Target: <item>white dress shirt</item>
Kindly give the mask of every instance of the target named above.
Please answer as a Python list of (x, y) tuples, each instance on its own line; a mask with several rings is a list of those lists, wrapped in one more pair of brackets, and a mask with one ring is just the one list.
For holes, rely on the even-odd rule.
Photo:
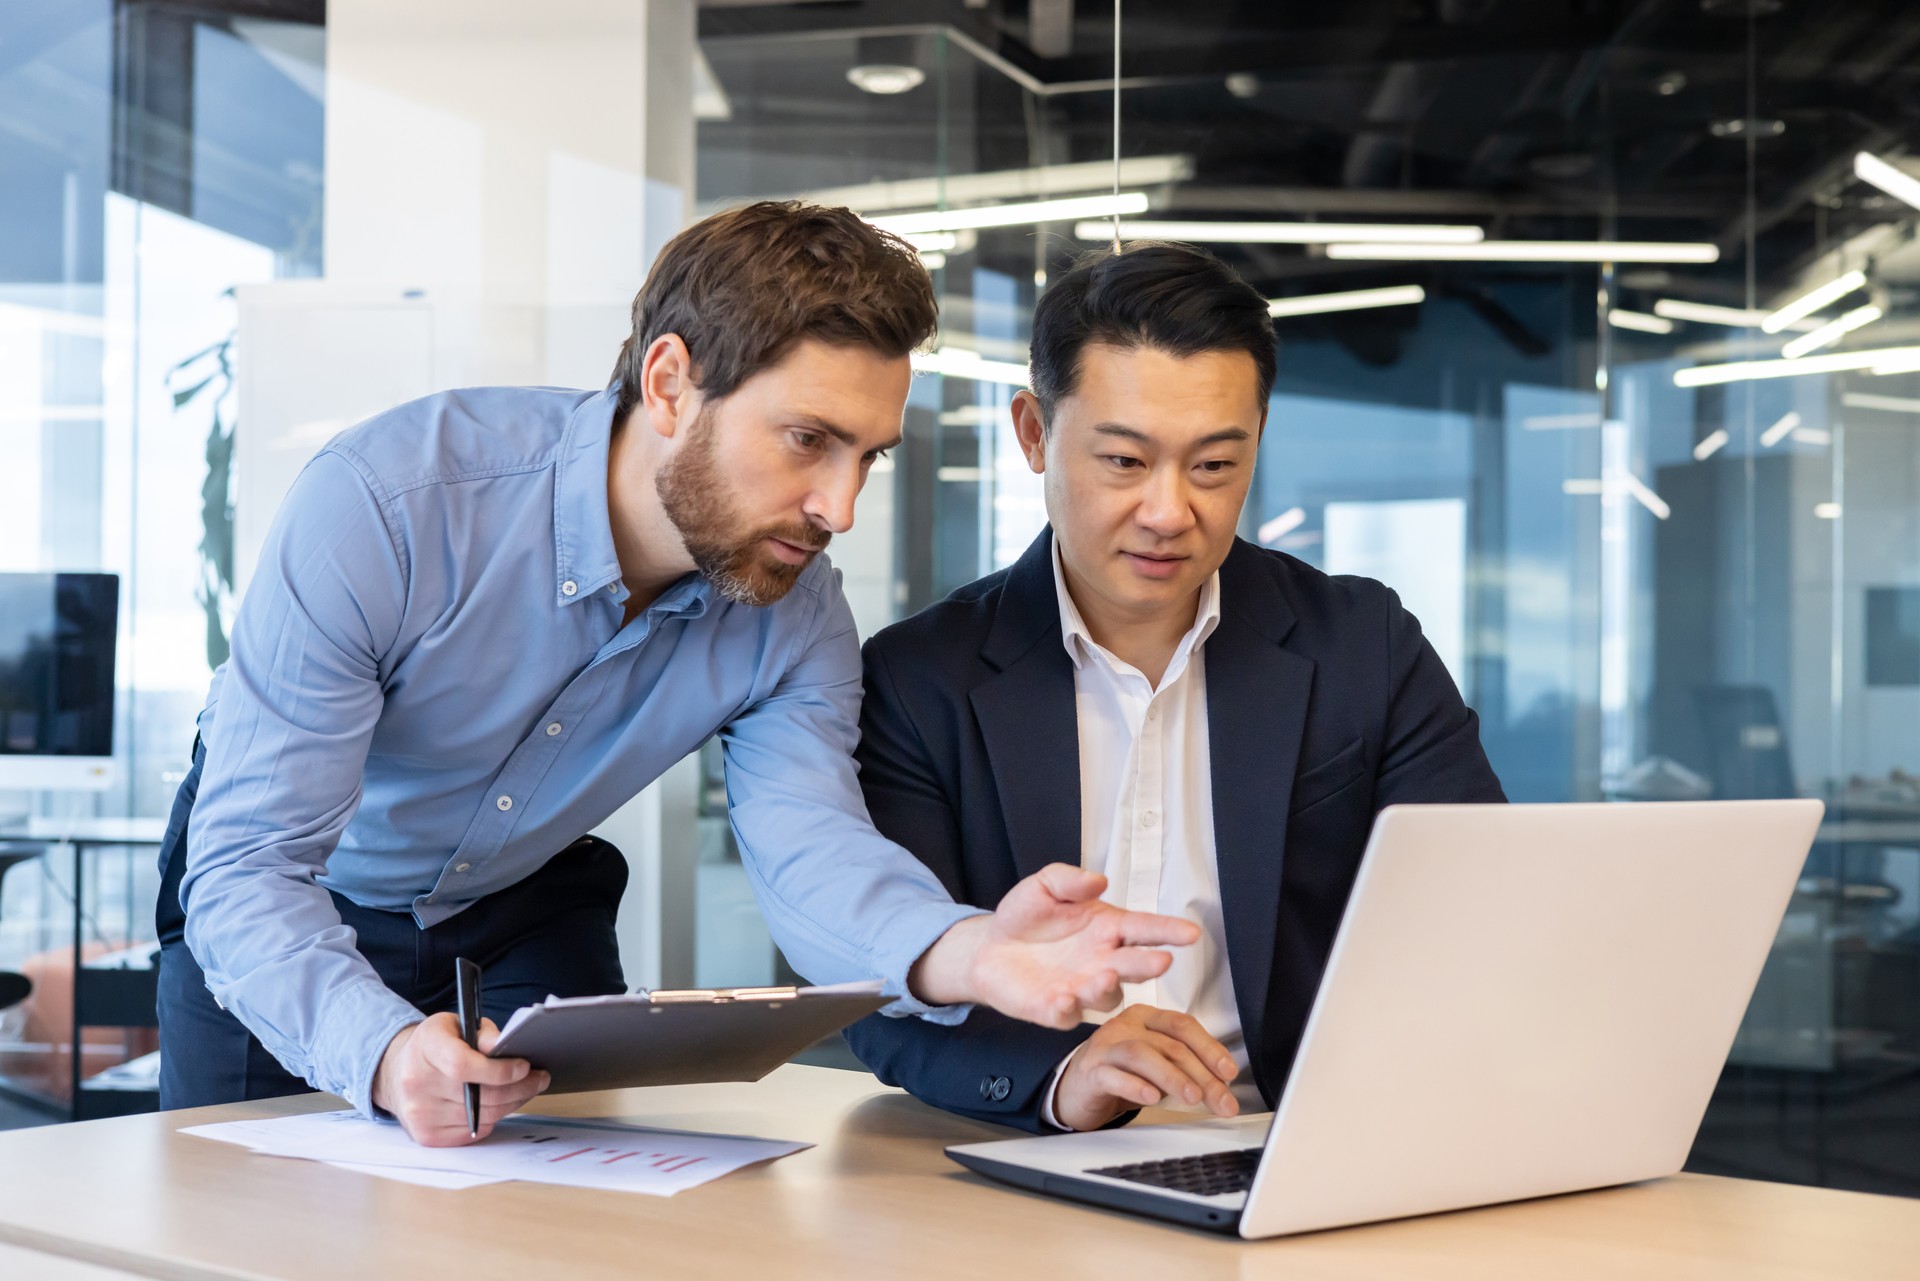
[[(1094, 642), (1066, 586), (1058, 542), (1053, 542), (1053, 569), (1065, 647), (1074, 665), (1079, 747), (1082, 867), (1109, 877), (1103, 900), (1125, 909), (1186, 917), (1203, 927), (1198, 943), (1174, 950), (1171, 968), (1157, 980), (1123, 985), (1123, 1005), (1146, 1004), (1191, 1015), (1229, 1051), (1241, 1069), (1232, 1087), (1245, 1112), (1265, 1108), (1251, 1077), (1227, 956), (1214, 834), (1203, 646), (1220, 619), (1220, 585), (1217, 571), (1203, 586), (1193, 624), (1179, 642), (1157, 688), (1139, 670)], [(1042, 1119), (1059, 1129), (1052, 1098), (1071, 1055), (1057, 1069), (1043, 1102)], [(1086, 1021), (1103, 1023), (1109, 1014), (1088, 1010)]]

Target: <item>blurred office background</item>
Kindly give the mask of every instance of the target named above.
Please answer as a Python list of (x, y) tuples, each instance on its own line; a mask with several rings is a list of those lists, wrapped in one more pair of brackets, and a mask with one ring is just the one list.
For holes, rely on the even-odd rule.
[[(1819, 795), (1830, 809), (1696, 1146), (1694, 1169), (1920, 1196), (1920, 246), (1920, 11), (1897, 0), (1367, 0), (1336, 6), (1125, 0), (1118, 37), (1109, 0), (895, 0), (749, 5), (730, 0), (38, 0), (0, 8), (0, 572), (107, 571), (121, 576), (114, 783), (95, 793), (0, 790), (0, 819), (63, 823), (164, 816), (252, 554), (291, 475), (324, 439), (374, 410), (439, 387), (495, 382), (604, 383), (651, 255), (690, 218), (748, 198), (802, 196), (908, 221), (942, 296), (943, 332), (911, 394), (904, 446), (876, 471), (835, 557), (866, 633), (1017, 557), (1045, 519), (1005, 411), (1026, 363), (1027, 313), (1048, 275), (1129, 225), (1208, 243), (1276, 302), (1280, 370), (1243, 535), (1328, 569), (1383, 578), (1412, 606), (1473, 707), (1510, 796), (1527, 801)], [(634, 982), (766, 982), (784, 973), (745, 888), (710, 753), (653, 786), (609, 826), (637, 870), (622, 924)], [(42, 994), (0, 1017), (0, 1070), (61, 1088), (60, 967), (151, 936), (152, 848), (92, 849), (83, 913), (72, 910), (72, 860), (23, 859), (0, 884), (0, 969), (33, 969)], [(89, 1049), (88, 1073), (142, 1048), (129, 1032)]]

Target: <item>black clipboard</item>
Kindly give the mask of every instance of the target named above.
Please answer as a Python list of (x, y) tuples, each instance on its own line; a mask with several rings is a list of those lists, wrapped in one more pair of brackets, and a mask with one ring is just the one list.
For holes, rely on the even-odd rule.
[(758, 1080), (807, 1047), (892, 1002), (877, 982), (824, 988), (753, 988), (644, 992), (627, 996), (556, 1000), (523, 1009), (512, 1018), (491, 1052), (493, 1058), (522, 1058), (552, 1076), (549, 1094), (620, 1088)]

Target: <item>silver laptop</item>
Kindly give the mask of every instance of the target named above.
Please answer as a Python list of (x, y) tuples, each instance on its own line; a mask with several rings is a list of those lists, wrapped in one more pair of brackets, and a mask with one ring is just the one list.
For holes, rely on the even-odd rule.
[(967, 1168), (1032, 1190), (1258, 1238), (1550, 1195), (1666, 1176), (1681, 1170), (1824, 811), (1818, 800), (1643, 804), (1392, 806), (1379, 815), (1282, 1099), (1272, 1114), (953, 1146), (947, 1153)]

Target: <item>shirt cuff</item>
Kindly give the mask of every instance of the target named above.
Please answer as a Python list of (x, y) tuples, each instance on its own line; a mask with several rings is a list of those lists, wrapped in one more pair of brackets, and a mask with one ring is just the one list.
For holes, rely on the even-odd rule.
[(396, 1033), (425, 1019), (419, 1010), (379, 981), (373, 979), (346, 988), (333, 999), (323, 1014), (330, 1028), (324, 1039), (332, 1053), (316, 1053), (311, 1082), (318, 1088), (341, 1096), (364, 1117), (380, 1116), (373, 1103), (373, 1085), (380, 1062)]
[(1060, 1063), (1055, 1069), (1042, 1097), (1041, 1118), (1044, 1124), (1060, 1131), (1068, 1131), (1072, 1128), (1060, 1122), (1055, 1111), (1055, 1100), (1059, 1084), (1066, 1070), (1085, 1043), (1076, 1047)]
[(891, 938), (899, 940), (888, 953), (875, 956), (880, 977), (884, 980), (883, 994), (898, 998), (879, 1012), (890, 1017), (917, 1016), (935, 1025), (952, 1026), (963, 1022), (973, 1008), (971, 1004), (931, 1006), (912, 996), (908, 984), (908, 976), (914, 964), (955, 924), (970, 917), (992, 915), (984, 909), (936, 901), (909, 914), (889, 931)]

